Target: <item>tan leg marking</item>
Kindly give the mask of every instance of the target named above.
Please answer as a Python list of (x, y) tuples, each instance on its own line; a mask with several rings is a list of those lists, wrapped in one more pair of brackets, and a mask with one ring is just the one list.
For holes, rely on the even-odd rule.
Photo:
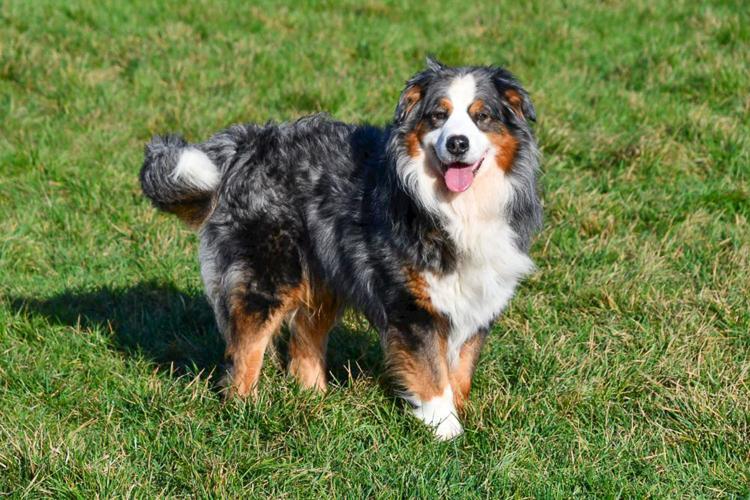
[(274, 334), (278, 332), (284, 319), (298, 304), (301, 286), (279, 296), (280, 304), (265, 317), (259, 312), (248, 312), (242, 298), (242, 290), (237, 290), (230, 302), (230, 327), (231, 331), (226, 353), (231, 358), (233, 363), (231, 377), (230, 395), (235, 395), (243, 397), (249, 394), (256, 395), (258, 381), (261, 370), (266, 349)]
[(412, 412), (414, 416), (429, 426), (439, 440), (451, 439), (461, 434), (463, 429), (457, 415), (448, 372), (445, 337), (435, 332), (432, 339), (426, 338), (417, 349), (411, 349), (397, 336), (392, 337), (386, 346), (390, 368), (406, 391), (408, 400), (414, 405)]
[(232, 338), (227, 349), (227, 355), (233, 360), (230, 394), (243, 397), (249, 394), (257, 395), (257, 385), (264, 358), (265, 351), (270, 340), (279, 329), (284, 316), (280, 314), (274, 314), (265, 321), (260, 321), (258, 316), (236, 311), (231, 314)]
[(447, 364), (445, 339), (436, 334), (435, 343), (424, 345), (420, 351), (416, 352), (409, 349), (403, 342), (396, 338), (390, 340), (386, 347), (387, 360), (389, 371), (408, 392), (423, 401), (428, 401), (435, 397), (442, 395), (449, 382)]
[(450, 376), (450, 380), (453, 391), (455, 405), (458, 410), (463, 410), (465, 404), (468, 399), (471, 387), (471, 384), (479, 355), (485, 340), (485, 335), (477, 334), (464, 343), (460, 351), (458, 361), (455, 367), (451, 371)]
[(339, 303), (330, 291), (321, 289), (308, 291), (294, 317), (290, 345), (290, 358), (289, 371), (303, 387), (316, 389), (320, 391), (326, 391), (326, 369), (325, 358), (327, 342), (329, 332), (336, 320), (339, 308)]

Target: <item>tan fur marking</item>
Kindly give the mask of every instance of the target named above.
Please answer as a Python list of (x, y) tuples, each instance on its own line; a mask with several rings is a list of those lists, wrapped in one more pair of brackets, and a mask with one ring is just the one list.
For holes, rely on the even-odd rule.
[(428, 291), (428, 286), (422, 274), (414, 269), (405, 268), (406, 280), (406, 286), (414, 298), (417, 305), (429, 313), (433, 317), (437, 331), (441, 335), (447, 335), (449, 328), (449, 322), (445, 315), (438, 311), (434, 306)]
[(473, 117), (474, 116), (478, 113), (483, 110), (485, 106), (484, 102), (480, 99), (476, 99), (470, 106), (468, 110), (470, 115)]
[(227, 356), (233, 360), (230, 394), (243, 397), (250, 394), (257, 395), (257, 385), (266, 348), (273, 335), (278, 331), (284, 316), (279, 312), (273, 314), (265, 321), (255, 315), (247, 314), (244, 310), (244, 306), (233, 307), (230, 322), (232, 331), (230, 341), (227, 347)]
[(234, 291), (230, 300), (230, 324), (231, 332), (226, 351), (226, 355), (232, 359), (233, 364), (232, 368), (230, 394), (242, 397), (257, 394), (257, 385), (263, 362), (265, 351), (270, 340), (279, 330), (284, 319), (300, 301), (300, 296), (308, 285), (305, 283), (296, 288), (288, 291), (280, 296), (281, 305), (271, 312), (266, 319), (258, 313), (248, 313), (242, 299), (244, 288), (239, 288)]
[(428, 401), (435, 397), (441, 396), (450, 382), (448, 375), (447, 354), (447, 344), (446, 337), (449, 325), (446, 317), (435, 309), (430, 297), (426, 281), (420, 272), (411, 268), (404, 269), (406, 285), (417, 306), (425, 311), (433, 317), (435, 330), (431, 332), (431, 336), (423, 339), (424, 342), (418, 351), (411, 350), (399, 335), (391, 336), (386, 344), (386, 353), (388, 366), (391, 373), (406, 390), (423, 401)]
[[(425, 132), (420, 121), (414, 129), (405, 135), (404, 141), (407, 152), (411, 157), (417, 157), (421, 150), (421, 139)], [(404, 98), (406, 105), (405, 115), (409, 114), (422, 97), (422, 88), (416, 85), (405, 91)]]
[(459, 361), (450, 374), (450, 381), (454, 396), (454, 403), (457, 409), (461, 412), (469, 396), (472, 380), (475, 370), (477, 361), (485, 339), (484, 335), (477, 334), (472, 337), (463, 345), (459, 354)]
[(406, 269), (407, 282), (406, 283), (407, 287), (415, 299), (417, 305), (425, 310), (434, 316), (440, 315), (433, 305), (428, 291), (427, 290), (427, 284), (423, 276), (417, 271), (413, 269)]
[(524, 119), (522, 104), (522, 97), (516, 90), (510, 89), (505, 92), (505, 96), (516, 115)]
[(490, 140), (494, 145), (497, 151), (495, 157), (496, 163), (500, 169), (507, 173), (511, 170), (515, 159), (518, 147), (518, 140), (511, 134), (507, 130), (503, 129), (501, 133), (491, 132), (487, 134)]
[(442, 98), (439, 102), (440, 105), (449, 116), (452, 113), (453, 109), (453, 105), (451, 101), (447, 98)]
[(398, 340), (392, 338), (386, 345), (387, 360), (390, 373), (395, 377), (403, 388), (409, 393), (417, 397), (422, 401), (428, 401), (443, 394), (449, 382), (446, 357), (446, 341), (441, 335), (435, 335), (435, 345), (429, 346), (425, 352), (415, 353)]
[(211, 212), (213, 208), (213, 200), (199, 199), (192, 201), (185, 201), (181, 203), (171, 205), (163, 209), (174, 214), (192, 229), (198, 229)]
[(418, 157), (422, 149), (421, 143), (422, 139), (426, 132), (427, 128), (426, 123), (419, 121), (414, 129), (405, 135), (405, 143), (408, 155), (413, 158)]
[(294, 315), (292, 333), (290, 344), (290, 358), (289, 371), (303, 387), (316, 389), (322, 391), (326, 391), (326, 371), (325, 360), (326, 346), (329, 332), (336, 320), (339, 308), (339, 300), (328, 290), (321, 287), (313, 290), (308, 290), (304, 302)]
[(406, 100), (406, 114), (408, 115), (414, 107), (420, 100), (422, 97), (422, 88), (416, 85), (412, 87), (405, 91), (404, 99)]

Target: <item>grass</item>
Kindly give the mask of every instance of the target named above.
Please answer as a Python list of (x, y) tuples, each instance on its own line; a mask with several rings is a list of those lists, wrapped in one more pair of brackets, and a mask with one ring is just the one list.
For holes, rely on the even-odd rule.
[[(171, 496), (175, 495), (328, 496), (709, 497), (750, 496), (750, 12), (742, 2), (453, 2), (258, 2), (149, 2), (10, 0), (0, 4), (0, 491), (15, 496)], [(143, 145), (152, 134), (179, 130), (196, 141), (231, 123), (288, 119), (322, 109), (346, 121), (388, 122), (404, 79), (422, 66), (425, 53), (433, 53), (448, 63), (495, 63), (509, 66), (529, 88), (539, 112), (537, 131), (544, 154), (545, 228), (532, 250), (540, 270), (525, 283), (492, 334), (478, 373), (464, 438), (439, 444), (404, 409), (384, 383), (377, 337), (354, 315), (334, 333), (330, 364), (335, 380), (324, 397), (299, 391), (275, 362), (267, 365), (258, 402), (222, 401), (214, 387), (223, 349), (201, 291), (194, 236), (174, 219), (156, 213), (140, 195), (137, 180)]]

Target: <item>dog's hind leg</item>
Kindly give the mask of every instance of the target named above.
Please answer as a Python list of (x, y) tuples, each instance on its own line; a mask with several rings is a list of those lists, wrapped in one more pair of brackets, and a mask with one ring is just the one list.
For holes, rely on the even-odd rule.
[(231, 384), (229, 390), (230, 394), (241, 396), (257, 393), (257, 385), (266, 349), (270, 340), (280, 327), (286, 312), (282, 306), (268, 313), (250, 310), (240, 302), (236, 302), (230, 307), (229, 322), (229, 337), (227, 347), (227, 356), (231, 359), (232, 365), (229, 376)]
[(233, 209), (219, 205), (201, 232), (202, 246), (201, 263), (207, 294), (213, 303), (219, 326), (227, 343), (226, 353), (232, 365), (225, 380), (229, 383), (229, 394), (244, 396), (255, 393), (266, 349), (274, 334), (278, 332), (284, 320), (298, 307), (307, 287), (294, 231), (294, 221), (261, 218), (234, 220)]
[(447, 364), (445, 339), (435, 331), (414, 332), (408, 335), (396, 330), (390, 330), (386, 336), (385, 347), (389, 369), (403, 389), (402, 396), (414, 406), (413, 414), (432, 428), (437, 438), (441, 440), (451, 439), (461, 434), (463, 429), (457, 415)]
[(303, 387), (326, 391), (326, 369), (325, 358), (328, 335), (338, 316), (339, 308), (339, 302), (331, 292), (322, 288), (309, 289), (309, 293), (302, 297), (301, 304), (294, 316), (289, 350), (290, 356), (289, 371)]
[(303, 283), (293, 286), (286, 287), (271, 294), (257, 292), (252, 284), (236, 286), (228, 296), (227, 357), (231, 359), (232, 365), (229, 376), (231, 382), (230, 393), (240, 396), (257, 393), (257, 386), (266, 349), (273, 336), (277, 333), (286, 317), (300, 305), (300, 298), (308, 286)]

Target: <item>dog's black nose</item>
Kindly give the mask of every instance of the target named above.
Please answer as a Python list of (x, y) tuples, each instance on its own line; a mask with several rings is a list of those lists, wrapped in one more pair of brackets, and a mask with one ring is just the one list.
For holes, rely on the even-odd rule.
[(469, 148), (469, 141), (467, 137), (463, 135), (453, 135), (448, 138), (446, 146), (448, 151), (452, 154), (457, 156), (465, 153)]

